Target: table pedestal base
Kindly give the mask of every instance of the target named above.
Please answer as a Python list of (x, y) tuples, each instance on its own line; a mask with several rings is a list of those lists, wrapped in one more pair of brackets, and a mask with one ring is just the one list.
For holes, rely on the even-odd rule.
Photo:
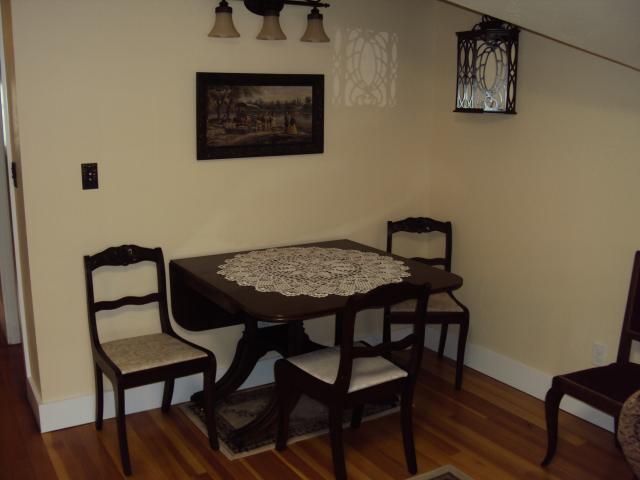
[[(257, 321), (247, 315), (244, 319), (245, 328), (241, 338), (238, 343), (234, 357), (228, 371), (215, 383), (214, 394), (216, 406), (230, 394), (237, 390), (247, 379), (260, 359), (267, 353), (271, 351), (276, 351), (285, 358), (327, 347), (311, 341), (306, 333), (302, 322), (290, 322), (280, 325), (261, 328), (257, 328)], [(233, 433), (234, 436), (247, 436), (255, 434), (273, 426), (277, 418), (277, 399), (274, 393), (269, 403), (258, 417)], [(191, 400), (201, 408), (204, 404), (203, 391), (193, 393)]]

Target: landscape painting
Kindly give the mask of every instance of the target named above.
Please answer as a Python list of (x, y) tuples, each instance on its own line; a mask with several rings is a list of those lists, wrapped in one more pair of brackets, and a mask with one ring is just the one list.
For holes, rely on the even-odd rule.
[(198, 160), (209, 159), (317, 153), (323, 152), (323, 95), (324, 80), (322, 75), (229, 74), (197, 73), (197, 120)]

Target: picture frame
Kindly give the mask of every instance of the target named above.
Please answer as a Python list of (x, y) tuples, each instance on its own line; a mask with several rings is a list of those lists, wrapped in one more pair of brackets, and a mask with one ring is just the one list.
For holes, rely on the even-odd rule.
[(196, 79), (197, 160), (324, 153), (324, 75), (296, 74), (269, 74), (213, 73), (197, 72)]

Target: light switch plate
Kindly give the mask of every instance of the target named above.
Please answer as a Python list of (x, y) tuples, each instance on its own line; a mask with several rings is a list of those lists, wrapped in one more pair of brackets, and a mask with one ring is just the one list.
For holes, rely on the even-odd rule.
[(82, 186), (83, 190), (90, 189), (98, 189), (98, 167), (97, 163), (81, 163), (82, 181)]

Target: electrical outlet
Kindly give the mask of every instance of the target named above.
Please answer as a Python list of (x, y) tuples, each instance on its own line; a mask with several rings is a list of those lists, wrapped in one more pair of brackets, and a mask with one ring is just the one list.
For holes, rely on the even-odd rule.
[(597, 366), (602, 366), (606, 364), (607, 352), (607, 347), (604, 343), (594, 342), (592, 346), (592, 357), (591, 361), (592, 365)]

